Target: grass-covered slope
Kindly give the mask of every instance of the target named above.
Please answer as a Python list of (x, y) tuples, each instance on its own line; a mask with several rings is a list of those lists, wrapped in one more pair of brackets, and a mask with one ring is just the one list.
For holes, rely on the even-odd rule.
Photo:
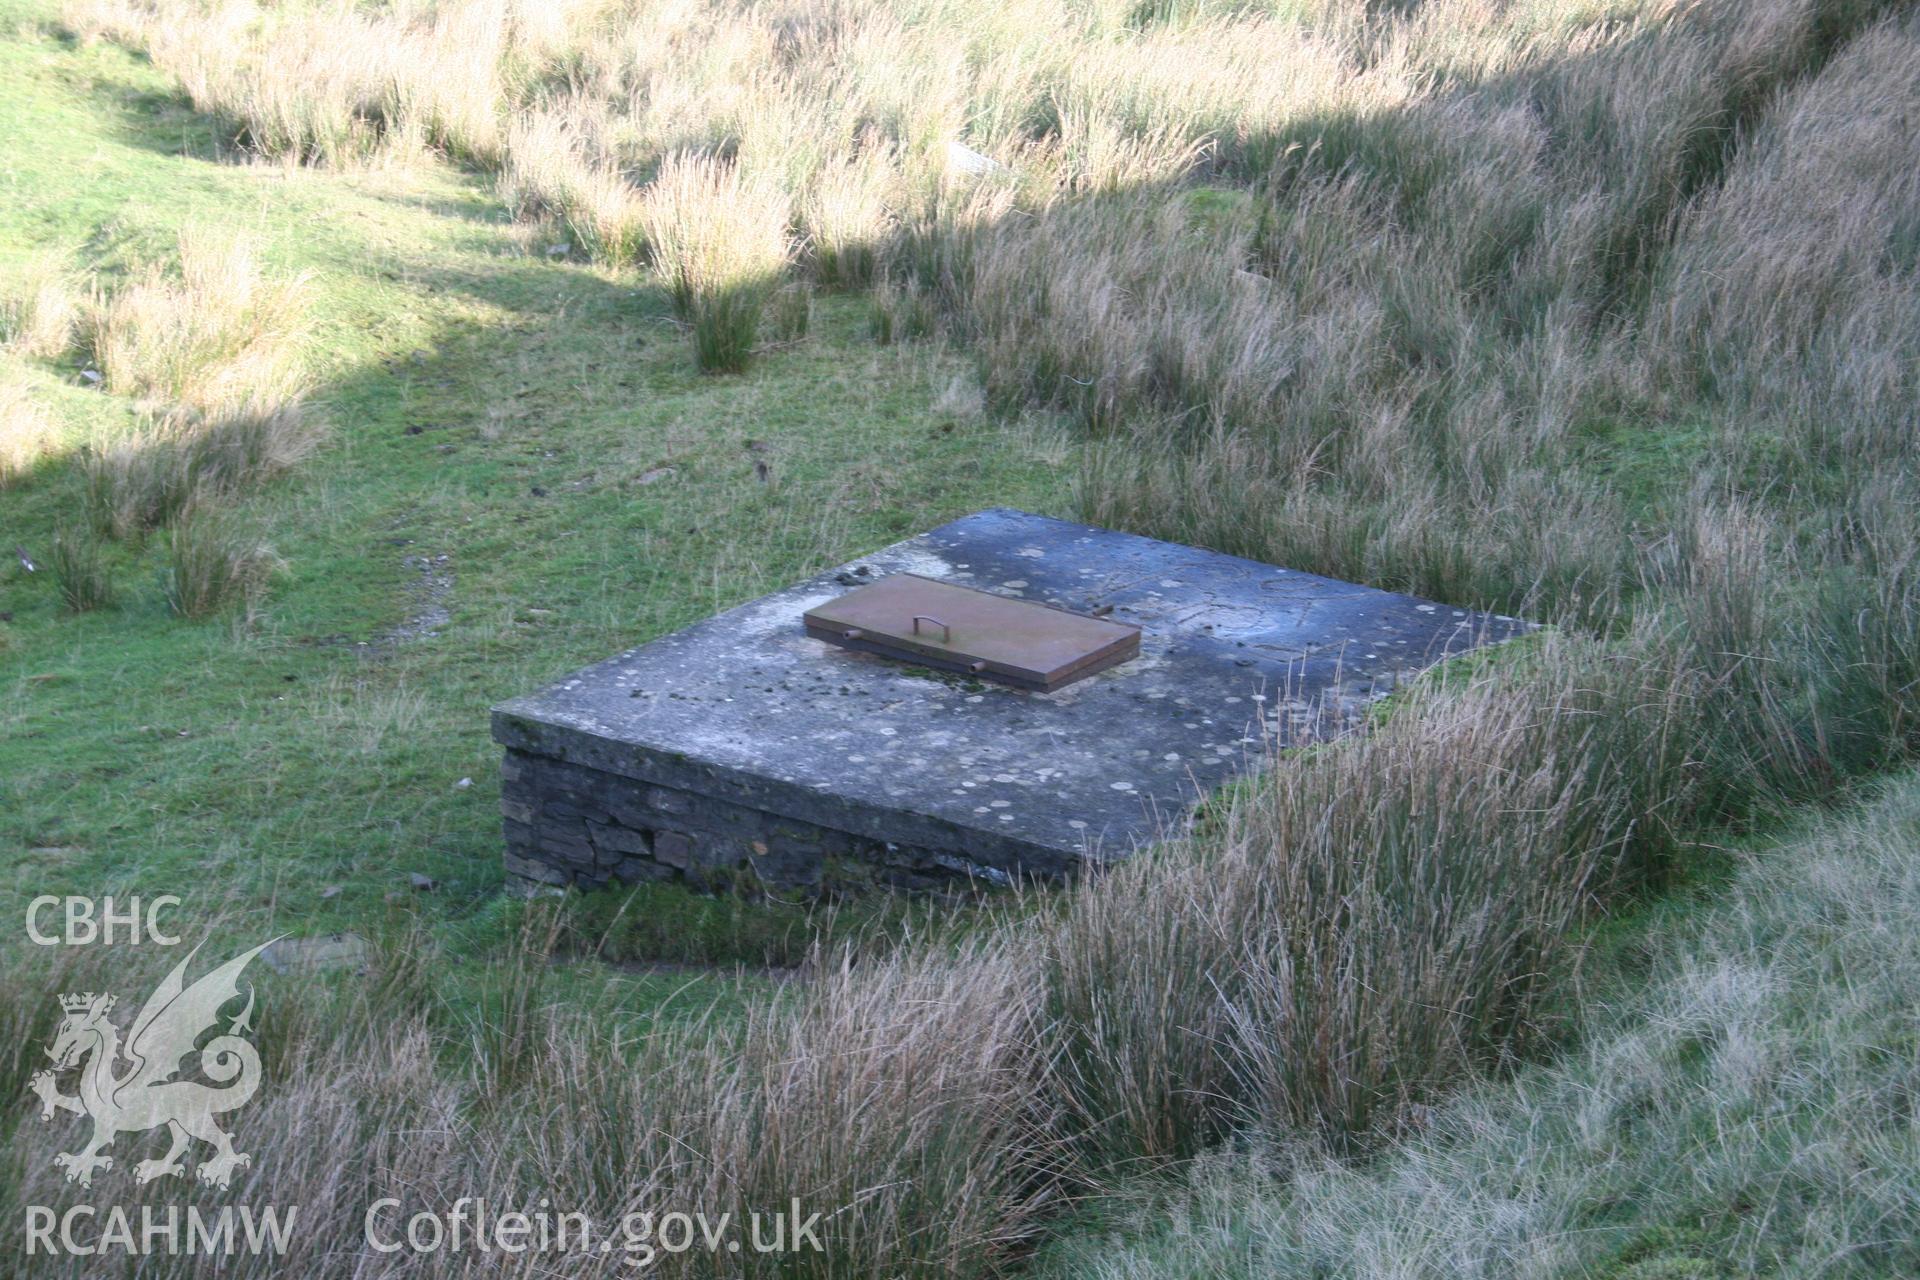
[[(17, 919), (28, 895), (193, 889), (196, 915), (228, 914), (249, 934), (377, 927), (395, 890), (437, 920), (482, 910), (500, 885), (496, 753), (487, 736), (488, 704), (862, 550), (987, 504), (1061, 510), (1065, 458), (983, 418), (969, 367), (936, 346), (876, 347), (857, 301), (823, 298), (807, 336), (769, 353), (742, 379), (707, 378), (693, 368), (663, 292), (647, 278), (609, 275), (553, 248), (567, 236), (516, 230), (487, 184), (431, 162), (349, 175), (245, 162), (140, 59), (108, 43), (83, 47), (56, 32), (45, 6), (10, 3), (0, 13), (1, 278), (21, 279), (58, 253), (78, 292), (120, 288), (150, 262), (170, 264), (181, 227), (250, 237), (267, 278), (301, 283), (308, 412), (324, 442), (293, 470), (224, 504), (285, 563), (253, 606), (196, 623), (169, 611), (167, 529), (104, 543), (114, 605), (74, 615), (54, 582), (55, 536), (85, 527), (79, 447), (130, 432), (137, 399), (90, 386), (87, 350), (0, 354), (1, 373), (52, 421), (61, 438), (0, 498), (0, 839), (8, 847), (7, 917)], [(409, 891), (410, 870), (442, 882), (432, 898)], [(41, 568), (29, 575), (12, 555), (16, 545)]]
[[(1912, 7), (1857, 0), (1178, 4), (591, 0), (229, 5), (190, 0), (1, 1), (10, 20), (0, 271), (0, 536), (46, 568), (4, 570), (0, 833), (15, 844), (13, 892), (193, 890), (237, 938), (351, 927), (374, 940), (365, 978), (268, 983), (263, 1053), (278, 1074), (244, 1132), (265, 1153), (239, 1192), (312, 1207), (302, 1274), (336, 1273), (373, 1195), (568, 1199), (601, 1218), (635, 1207), (749, 1211), (803, 1192), (829, 1212), (826, 1247), (787, 1274), (954, 1276), (1012, 1270), (1068, 1203), (1261, 1134), (1365, 1155), (1488, 1068), (1548, 1049), (1539, 1013), (1563, 1005), (1586, 923), (1683, 884), (1700, 851), (1829, 799), (1920, 749), (1920, 510), (1913, 479), (1917, 27)], [(1532, 643), (1436, 674), (1355, 739), (1277, 758), (1188, 831), (1020, 917), (772, 980), (555, 968), (548, 912), (500, 902), (486, 703), (820, 564), (988, 500), (1047, 509), (1554, 623)], [(590, 933), (624, 920), (615, 955), (795, 956), (818, 919), (656, 892), (573, 912)], [(60, 991), (109, 985), (96, 955), (28, 952), (9, 973), (0, 1092), (15, 1099)], [(60, 1196), (47, 1131), (15, 1102), (0, 1189), (13, 1202)]]
[(1064, 1237), (1034, 1274), (1107, 1280), (1226, 1280), (1237, 1277), (1608, 1277), (1614, 1280), (1729, 1280), (1737, 1276), (1909, 1276), (1920, 1265), (1920, 779), (1908, 774), (1856, 808), (1742, 852), (1731, 884), (1645, 916), (1596, 952), (1581, 994), (1578, 1044), (1561, 1060), (1477, 1087), (1421, 1116), (1417, 1133), (1357, 1168), (1284, 1147), (1210, 1156), (1181, 1184), (1127, 1206), (1115, 1201)]

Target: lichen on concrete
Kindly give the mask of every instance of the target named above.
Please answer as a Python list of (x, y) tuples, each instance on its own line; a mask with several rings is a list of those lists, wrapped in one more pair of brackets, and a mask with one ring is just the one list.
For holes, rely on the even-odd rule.
[[(1366, 704), (1444, 658), (1521, 633), (1528, 624), (1206, 551), (1006, 509), (981, 511), (572, 674), (544, 690), (494, 708), (494, 737), (509, 750), (508, 863), (521, 876), (561, 884), (688, 874), (677, 837), (663, 859), (649, 841), (657, 830), (688, 836), (629, 806), (636, 836), (584, 815), (578, 798), (639, 783), (716, 808), (706, 820), (724, 825), (740, 810), (797, 831), (776, 858), (767, 839), (721, 841), (709, 858), (732, 859), (778, 883), (808, 884), (807, 863), (834, 854), (891, 863), (903, 883), (945, 874), (1063, 875), (1086, 863), (1122, 857), (1178, 822), (1200, 796), (1259, 767), (1273, 749), (1324, 739), (1355, 727)], [(905, 571), (1134, 623), (1143, 628), (1140, 657), (1049, 694), (980, 684), (826, 644), (803, 634), (801, 614), (861, 581)], [(559, 764), (577, 803), (542, 798), (547, 761)]]

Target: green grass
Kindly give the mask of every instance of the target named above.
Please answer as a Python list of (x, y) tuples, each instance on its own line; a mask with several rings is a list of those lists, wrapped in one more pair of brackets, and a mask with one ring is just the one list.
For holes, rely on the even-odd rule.
[[(169, 248), (181, 223), (208, 222), (256, 234), (270, 272), (312, 272), (314, 399), (330, 434), (317, 456), (239, 504), (238, 514), (286, 561), (250, 621), (234, 612), (188, 622), (167, 609), (165, 531), (104, 552), (119, 591), (113, 607), (72, 615), (45, 569), (55, 530), (80, 513), (77, 467), (69, 451), (0, 496), (0, 548), (24, 547), (43, 571), (0, 568), (0, 838), (10, 871), (0, 906), (15, 921), (32, 894), (183, 893), (191, 921), (219, 920), (235, 937), (426, 928), (453, 957), (483, 954), (502, 913), (497, 763), (486, 720), (490, 704), (833, 563), (983, 505), (1065, 511), (1073, 454), (982, 418), (935, 414), (933, 404), (970, 366), (941, 345), (873, 346), (859, 299), (822, 298), (807, 340), (766, 352), (743, 377), (702, 377), (663, 293), (640, 276), (606, 272), (545, 252), (556, 239), (515, 229), (485, 180), (443, 167), (347, 174), (241, 163), (144, 61), (113, 46), (79, 47), (56, 32), (47, 5), (0, 0), (0, 284), (52, 248), (108, 279)], [(15, 362), (74, 445), (88, 432), (125, 429), (130, 407), (83, 384), (74, 361)], [(766, 932), (812, 927), (804, 913), (722, 929), (689, 894), (653, 893), (642, 904), (657, 935), (675, 934), (674, 913), (699, 921), (702, 960), (747, 960), (766, 952)], [(569, 981), (640, 1009), (671, 999), (698, 1003), (755, 979), (611, 974), (589, 967)], [(432, 893), (410, 889), (410, 871), (438, 881)]]
[[(873, 955), (905, 942), (962, 933), (998, 917), (985, 907), (999, 895), (970, 900), (952, 896), (915, 895), (858, 885), (861, 890), (820, 898), (795, 898), (734, 892), (697, 895), (675, 884), (644, 883), (569, 894), (560, 910), (554, 949), (564, 954), (635, 966), (800, 969), (821, 954)], [(504, 899), (479, 919), (475, 938), (490, 937), (489, 952), (521, 934), (548, 906)]]

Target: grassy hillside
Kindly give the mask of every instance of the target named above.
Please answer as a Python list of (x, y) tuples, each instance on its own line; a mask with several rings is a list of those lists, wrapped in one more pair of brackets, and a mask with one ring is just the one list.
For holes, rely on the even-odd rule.
[[(1837, 798), (1920, 747), (1920, 504), (1911, 459), (1920, 371), (1916, 14), (1867, 0), (1361, 5), (628, 2), (212, 5), (193, 0), (0, 1), (0, 551), (0, 773), (12, 914), (34, 893), (180, 893), (234, 950), (275, 932), (367, 938), (366, 972), (266, 983), (268, 1089), (240, 1132), (261, 1158), (234, 1195), (306, 1206), (294, 1274), (461, 1272), (458, 1257), (376, 1259), (359, 1242), (368, 1203), (557, 1200), (609, 1221), (630, 1210), (747, 1211), (804, 1195), (830, 1218), (818, 1256), (664, 1259), (666, 1271), (895, 1276), (988, 1274), (1020, 1267), (1074, 1204), (1245, 1144), (1361, 1161), (1423, 1124), (1446, 1091), (1520, 1059), (1606, 1041), (1614, 1025), (1570, 994), (1582, 938), (1696, 880), (1703, 853)], [(1541, 637), (1406, 690), (1365, 736), (1288, 756), (1107, 877), (963, 917), (932, 904), (727, 902), (667, 889), (529, 906), (501, 895), (490, 702), (889, 539), (995, 502), (1054, 512), (1544, 621)], [(117, 988), (161, 962), (42, 951), (6, 937), (4, 1213), (66, 1197), (25, 1085), (66, 990)], [(1265, 1250), (1271, 1186), (1229, 1177), (1227, 1249)], [(1141, 1228), (1140, 1266), (1214, 1265), (1213, 1242)], [(581, 956), (698, 963), (622, 971)]]
[[(516, 229), (484, 183), (427, 160), (402, 169), (339, 174), (240, 162), (144, 62), (111, 45), (82, 46), (44, 26), (48, 11), (13, 5), (4, 20), (7, 200), (0, 216), (1, 269), (20, 281), (60, 254), (76, 294), (109, 289), (172, 257), (182, 228), (250, 239), (268, 281), (299, 280), (299, 345), (320, 445), (289, 474), (222, 504), (283, 562), (254, 605), (204, 621), (174, 616), (161, 580), (171, 549), (165, 528), (102, 544), (113, 606), (72, 614), (53, 583), (56, 534), (86, 535), (77, 450), (98, 432), (133, 431), (134, 398), (91, 388), (86, 351), (6, 356), (6, 373), (57, 426), (57, 441), (0, 498), (4, 604), (0, 816), (12, 861), (10, 916), (34, 893), (102, 892), (190, 882), (244, 932), (379, 927), (414, 870), (443, 882), (426, 912), (448, 922), (485, 912), (499, 887), (496, 759), (484, 714), (490, 702), (877, 544), (992, 502), (1061, 510), (1068, 450), (984, 418), (970, 366), (938, 345), (875, 347), (857, 302), (823, 298), (809, 334), (769, 356), (745, 379), (718, 382), (689, 367), (662, 291), (642, 278), (614, 278), (553, 249), (566, 235)], [(28, 575), (10, 553), (17, 544), (42, 568)]]
[(1920, 1125), (1912, 1101), (1919, 1077), (1913, 1010), (1920, 1006), (1920, 781), (1908, 775), (1853, 811), (1742, 851), (1732, 885), (1650, 914), (1594, 954), (1582, 994), (1581, 1045), (1562, 1060), (1475, 1088), (1427, 1113), (1406, 1139), (1358, 1170), (1296, 1146), (1218, 1154), (1195, 1167), (1179, 1185), (1106, 1206), (1107, 1222), (1081, 1221), (1034, 1274), (1097, 1278), (1370, 1275), (1599, 1276), (1630, 1280), (1706, 1280), (1737, 1276), (1902, 1276), (1920, 1270)]

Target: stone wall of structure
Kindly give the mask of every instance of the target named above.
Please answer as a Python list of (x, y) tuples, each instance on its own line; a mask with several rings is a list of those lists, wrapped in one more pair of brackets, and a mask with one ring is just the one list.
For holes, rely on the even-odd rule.
[(595, 887), (679, 879), (707, 889), (756, 884), (787, 890), (820, 891), (838, 868), (855, 868), (862, 879), (909, 889), (940, 888), (971, 877), (1005, 880), (1002, 874), (972, 865), (956, 852), (899, 845), (857, 836), (706, 795), (645, 782), (550, 757), (509, 749), (502, 765), (502, 806), (506, 844), (505, 865), (510, 876), (530, 885)]

